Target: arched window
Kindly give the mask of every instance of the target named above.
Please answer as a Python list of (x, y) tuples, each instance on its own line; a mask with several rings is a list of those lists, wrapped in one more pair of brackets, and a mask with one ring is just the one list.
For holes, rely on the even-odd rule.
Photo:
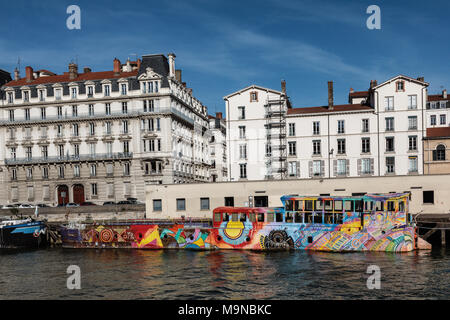
[(445, 149), (446, 149), (444, 145), (442, 144), (441, 144), (436, 147), (436, 150), (433, 150), (433, 161), (440, 161), (445, 160)]

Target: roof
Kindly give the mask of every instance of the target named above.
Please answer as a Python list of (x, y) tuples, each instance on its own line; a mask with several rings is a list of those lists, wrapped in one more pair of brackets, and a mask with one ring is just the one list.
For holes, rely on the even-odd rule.
[(47, 76), (41, 77), (28, 82), (26, 78), (22, 78), (18, 80), (14, 80), (9, 82), (4, 85), (7, 86), (17, 86), (30, 85), (49, 84), (56, 83), (73, 82), (93, 80), (120, 78), (135, 76), (139, 73), (137, 70), (130, 72), (121, 72), (117, 75), (112, 71), (95, 72), (81, 73), (74, 79), (70, 79), (68, 71), (61, 75)]
[(447, 94), (447, 98), (444, 98), (442, 94), (436, 94), (434, 95), (428, 95), (428, 100), (426, 101), (437, 101), (450, 100), (450, 94)]
[(251, 89), (258, 89), (264, 91), (266, 91), (282, 95), (283, 93), (283, 92), (271, 89), (256, 85), (252, 84), (254, 85), (251, 85), (238, 91), (232, 93), (222, 98), (225, 100), (233, 96), (241, 93)]
[(427, 136), (423, 139), (442, 138), (450, 138), (450, 126), (448, 127), (441, 127), (431, 128), (427, 128), (426, 135)]
[(379, 88), (389, 83), (401, 78), (404, 79), (421, 84), (425, 86), (427, 86), (430, 84), (424, 81), (421, 81), (417, 79), (412, 78), (404, 75), (399, 75), (397, 76), (392, 78), (372, 88), (375, 89)]
[(349, 95), (350, 97), (355, 98), (362, 98), (367, 97), (369, 96), (369, 92), (367, 91), (357, 91), (353, 92), (350, 92)]
[(344, 105), (335, 105), (333, 106), (333, 110), (329, 110), (327, 106), (310, 107), (296, 108), (288, 109), (288, 115), (304, 114), (323, 113), (345, 112), (356, 111), (370, 111), (374, 109), (370, 106), (358, 104), (346, 104)]

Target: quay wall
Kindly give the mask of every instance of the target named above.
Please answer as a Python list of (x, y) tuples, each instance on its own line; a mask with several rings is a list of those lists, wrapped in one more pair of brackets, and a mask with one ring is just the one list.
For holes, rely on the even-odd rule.
[[(269, 206), (281, 206), (280, 196), (289, 194), (302, 195), (318, 195), (347, 196), (358, 193), (372, 193), (411, 192), (411, 198), (409, 211), (413, 214), (427, 215), (442, 214), (450, 214), (450, 174), (441, 174), (437, 175), (419, 175), (371, 177), (364, 177), (317, 179), (246, 181), (186, 184), (146, 185), (146, 218), (164, 218), (193, 217), (212, 218), (211, 212), (215, 207), (225, 206), (225, 197), (233, 198), (235, 206), (248, 206), (250, 201), (255, 202), (257, 198), (262, 199), (266, 198)], [(177, 208), (177, 199), (182, 201), (184, 198), (185, 210)], [(209, 203), (209, 209), (205, 209), (205, 203)], [(204, 206), (202, 210), (201, 206), (201, 200)], [(162, 210), (157, 210), (160, 204)], [(428, 198), (432, 195), (432, 199)]]

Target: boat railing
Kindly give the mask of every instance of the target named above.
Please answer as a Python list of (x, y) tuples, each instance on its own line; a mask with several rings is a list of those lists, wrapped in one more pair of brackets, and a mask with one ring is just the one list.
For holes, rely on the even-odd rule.
[(187, 227), (191, 226), (202, 227), (212, 227), (212, 220), (204, 218), (189, 218), (181, 219), (183, 218), (160, 219), (155, 219), (110, 219), (98, 220), (98, 219), (86, 221), (80, 221), (79, 223), (87, 224), (100, 225), (130, 225), (134, 224), (157, 225), (167, 225), (182, 224)]

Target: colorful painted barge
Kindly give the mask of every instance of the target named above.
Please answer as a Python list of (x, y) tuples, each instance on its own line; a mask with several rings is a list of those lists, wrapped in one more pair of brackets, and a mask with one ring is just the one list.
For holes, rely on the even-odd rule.
[(414, 222), (408, 212), (409, 200), (409, 193), (392, 194), (370, 194), (362, 196), (344, 197), (303, 197), (291, 195), (281, 197), (283, 207), (273, 208), (249, 207), (220, 207), (213, 210), (212, 221), (192, 220), (160, 220), (120, 221), (104, 223), (84, 223), (63, 227), (61, 231), (63, 246), (73, 248), (115, 248), (160, 249), (166, 248), (211, 250), (218, 249), (241, 249), (256, 250), (297, 249), (340, 252), (351, 251), (373, 251), (404, 252), (416, 249), (418, 239)]
[(38, 221), (31, 218), (24, 219), (8, 219), (0, 221), (0, 248), (41, 248), (47, 246), (47, 225), (42, 221)]

